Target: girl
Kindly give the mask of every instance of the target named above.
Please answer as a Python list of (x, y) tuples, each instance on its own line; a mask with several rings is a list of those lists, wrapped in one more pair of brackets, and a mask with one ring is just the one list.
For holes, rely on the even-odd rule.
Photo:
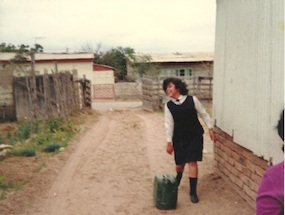
[(216, 140), (215, 135), (212, 129), (211, 118), (197, 98), (194, 96), (188, 96), (188, 90), (186, 84), (177, 78), (166, 78), (163, 83), (163, 90), (171, 100), (165, 104), (165, 123), (167, 142), (167, 153), (172, 154), (174, 150), (174, 155), (176, 166), (176, 170), (177, 174), (176, 178), (179, 186), (182, 177), (185, 164), (188, 164), (190, 191), (190, 198), (193, 203), (198, 203), (199, 199), (197, 195), (198, 168), (197, 161), (202, 161), (203, 145), (203, 135), (204, 131), (198, 119), (197, 112), (209, 129), (211, 139), (215, 142)]

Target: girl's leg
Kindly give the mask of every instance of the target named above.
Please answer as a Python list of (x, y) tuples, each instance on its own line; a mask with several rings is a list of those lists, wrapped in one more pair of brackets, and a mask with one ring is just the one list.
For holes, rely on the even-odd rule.
[(189, 177), (192, 178), (197, 178), (198, 176), (198, 166), (197, 162), (190, 162), (188, 163), (189, 173)]
[(199, 200), (197, 194), (197, 188), (198, 172), (198, 166), (197, 162), (189, 162), (188, 164), (189, 172), (189, 176), (190, 192), (190, 197), (192, 202), (195, 203), (199, 202)]
[(177, 165), (176, 168), (177, 175), (176, 178), (178, 187), (180, 184), (181, 179), (183, 174), (184, 168), (185, 165)]

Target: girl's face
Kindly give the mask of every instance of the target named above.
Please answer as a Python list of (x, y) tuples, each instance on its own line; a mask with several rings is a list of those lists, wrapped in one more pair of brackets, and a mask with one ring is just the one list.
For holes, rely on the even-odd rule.
[(180, 95), (180, 91), (178, 88), (177, 90), (175, 86), (171, 81), (167, 86), (166, 90), (166, 94), (171, 98), (177, 99)]

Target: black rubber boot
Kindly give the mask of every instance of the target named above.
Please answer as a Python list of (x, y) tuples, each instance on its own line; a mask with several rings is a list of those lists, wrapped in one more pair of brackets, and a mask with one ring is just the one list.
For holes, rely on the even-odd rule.
[(177, 186), (181, 185), (180, 184), (181, 179), (183, 174), (183, 170), (182, 172), (177, 172), (176, 180), (177, 182)]
[(197, 203), (199, 202), (199, 198), (198, 198), (196, 190), (197, 190), (197, 180), (199, 179), (195, 178), (190, 178), (189, 176), (190, 191), (190, 198), (192, 203)]

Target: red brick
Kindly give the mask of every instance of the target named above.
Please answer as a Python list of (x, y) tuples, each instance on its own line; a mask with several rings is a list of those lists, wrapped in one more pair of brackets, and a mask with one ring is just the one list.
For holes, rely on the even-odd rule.
[(259, 184), (252, 181), (250, 188), (256, 193), (257, 193), (259, 186)]
[(225, 140), (225, 138), (220, 135), (218, 135), (216, 136), (217, 142), (223, 143)]
[(237, 185), (238, 187), (243, 188), (243, 183), (241, 179), (235, 176), (232, 176), (232, 179), (231, 179), (233, 183)]
[(247, 169), (248, 169), (252, 172), (255, 172), (255, 170), (257, 166), (253, 163), (249, 161), (245, 163), (247, 164), (245, 165)]
[(216, 126), (213, 128), (215, 133), (219, 135), (224, 132), (218, 127)]
[(228, 161), (233, 167), (235, 163), (235, 161), (231, 156)]
[(225, 138), (228, 140), (233, 141), (233, 136), (229, 135), (230, 134), (225, 133)]
[(223, 149), (227, 155), (230, 155), (228, 156), (232, 157), (233, 152), (230, 148), (226, 147), (223, 148), (225, 149)]
[(237, 160), (234, 165), (236, 169), (240, 171), (241, 173), (243, 171), (244, 167), (244, 165), (240, 164)]
[(242, 169), (242, 171), (241, 172), (248, 177), (251, 178), (251, 176), (252, 172), (250, 170), (243, 166)]
[(227, 162), (225, 162), (225, 167), (230, 171), (228, 172), (233, 172), (231, 170), (235, 168), (232, 166)]
[(243, 189), (248, 196), (253, 200), (257, 199), (256, 198), (256, 192), (255, 192), (249, 188), (250, 187), (245, 185), (244, 184)]
[(263, 176), (258, 175), (255, 173), (251, 173), (250, 177), (252, 180), (253, 181), (258, 184), (260, 184), (262, 177)]
[(263, 169), (263, 168), (259, 166), (255, 166), (255, 173), (260, 176), (264, 176), (263, 175), (265, 171), (265, 169)]

